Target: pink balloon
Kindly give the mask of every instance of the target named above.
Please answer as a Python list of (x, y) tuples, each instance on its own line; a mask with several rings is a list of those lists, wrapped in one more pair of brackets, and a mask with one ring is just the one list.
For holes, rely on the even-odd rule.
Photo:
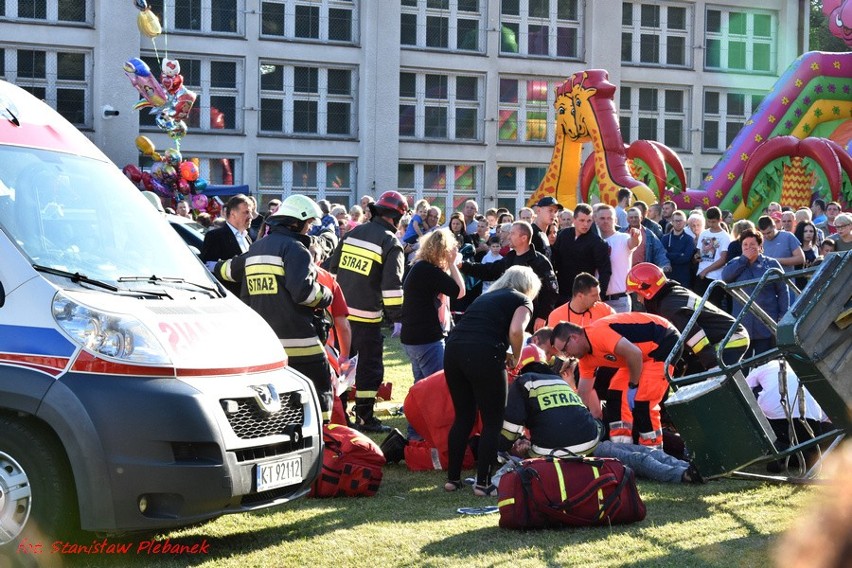
[(197, 195), (193, 195), (191, 200), (193, 208), (199, 210), (203, 210), (207, 208), (208, 203), (208, 199), (206, 195), (199, 194)]
[(177, 181), (177, 188), (180, 193), (187, 196), (190, 192), (190, 187), (189, 183), (185, 179), (179, 178)]

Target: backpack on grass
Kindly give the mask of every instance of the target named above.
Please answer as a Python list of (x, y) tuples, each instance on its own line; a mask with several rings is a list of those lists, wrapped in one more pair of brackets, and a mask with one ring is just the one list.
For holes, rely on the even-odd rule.
[(386, 461), (378, 445), (365, 435), (351, 428), (335, 424), (327, 424), (322, 427), (324, 444), (322, 469), (312, 488), (311, 495), (315, 497), (359, 496), (373, 496), (378, 490), (383, 477), (383, 467)]

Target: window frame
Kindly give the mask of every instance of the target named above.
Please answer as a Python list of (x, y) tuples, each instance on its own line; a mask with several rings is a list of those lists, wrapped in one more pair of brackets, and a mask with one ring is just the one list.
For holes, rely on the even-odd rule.
[[(438, 74), (409, 68), (400, 68), (400, 76), (412, 73), (415, 77), (415, 97), (405, 96), (399, 92), (400, 122), (398, 131), (400, 140), (440, 141), (481, 143), (484, 139), (484, 114), (486, 75), (481, 73), (468, 74), (451, 72)], [(458, 109), (475, 109), (477, 113), (474, 138), (458, 137)], [(428, 113), (430, 109), (446, 109), (445, 123), (446, 136), (426, 136)], [(475, 78), (477, 87), (476, 101), (458, 98), (458, 78)], [(427, 77), (446, 78), (446, 97), (427, 97)], [(414, 106), (414, 135), (401, 134), (403, 115), (402, 106)]]
[[(442, 211), (442, 216), (445, 220), (453, 211), (461, 211), (464, 202), (470, 198), (482, 204), (483, 192), (483, 178), (484, 162), (459, 163), (436, 161), (400, 160), (398, 165), (398, 173), (404, 167), (413, 167), (412, 185), (405, 184), (399, 173), (397, 183), (400, 192), (406, 195), (412, 195), (415, 202), (421, 199), (426, 199), (431, 205), (438, 204)], [(426, 187), (426, 181), (429, 176), (427, 170), (444, 168), (443, 173), (444, 187)], [(456, 183), (457, 179), (472, 169), (474, 190), (456, 189)], [(451, 167), (453, 172), (453, 176), (446, 176)], [(468, 168), (460, 173), (459, 168)]]
[[(500, 163), (497, 167), (497, 178), (498, 176), (496, 197), (497, 201), (497, 207), (501, 207), (501, 201), (510, 199), (514, 200), (514, 207), (509, 209), (513, 216), (516, 216), (518, 211), (525, 206), (529, 199), (539, 186), (549, 167), (548, 162), (537, 166), (526, 164)], [(501, 189), (500, 178), (503, 170), (510, 170), (514, 170), (514, 189)], [(538, 171), (541, 173), (540, 179), (536, 182), (535, 187), (528, 187), (527, 178), (533, 173)]]
[[(19, 15), (19, 6), (16, 1), (13, 7), (12, 2), (7, 2), (5, 8), (5, 14), (0, 13), (0, 18), (10, 21), (47, 24), (65, 26), (92, 26), (94, 23), (94, 3), (86, 0), (81, 0), (85, 2), (84, 9), (85, 16), (83, 20), (68, 20), (59, 18), (59, 4), (58, 0), (44, 0), (45, 8), (45, 18), (37, 18), (23, 17)], [(11, 16), (14, 7), (16, 14)]]
[[(737, 7), (712, 5), (708, 4), (705, 8), (704, 50), (703, 69), (710, 72), (732, 72), (762, 75), (777, 75), (777, 62), (779, 50), (777, 41), (779, 25), (778, 11)], [(730, 44), (735, 40), (744, 42), (745, 67), (744, 68), (729, 66)], [(769, 69), (754, 69), (754, 45), (769, 45)], [(759, 37), (754, 35), (754, 19), (757, 15), (770, 17), (770, 28), (767, 37)], [(745, 33), (741, 34), (730, 34), (730, 28), (731, 14), (742, 14), (746, 16)], [(719, 55), (719, 66), (713, 66), (709, 64), (711, 49), (710, 44), (713, 40), (720, 42)], [(719, 32), (709, 30), (709, 14), (712, 10), (720, 12)]]
[[(258, 199), (260, 203), (264, 203), (273, 198), (285, 199), (294, 194), (306, 195), (316, 200), (327, 199), (334, 202), (336, 197), (347, 197), (347, 203), (354, 203), (357, 195), (357, 157), (343, 156), (333, 156), (319, 157), (315, 156), (267, 155), (260, 154), (257, 158), (258, 183), (257, 188)], [(293, 166), (299, 163), (314, 164), (316, 168), (316, 187), (299, 185), (294, 184), (294, 173), (297, 169)], [(329, 187), (329, 167), (336, 164), (349, 164), (349, 188), (339, 188)], [(280, 184), (265, 184), (264, 164), (278, 164), (280, 175)]]
[[(45, 94), (43, 98), (47, 104), (62, 114), (58, 106), (58, 94), (61, 89), (72, 89), (80, 91), (83, 96), (83, 106), (82, 110), (84, 118), (82, 122), (78, 122), (69, 117), (65, 117), (79, 129), (93, 129), (92, 93), (90, 87), (93, 80), (94, 55), (91, 49), (73, 48), (50, 49), (43, 46), (19, 45), (0, 48), (0, 56), (4, 57), (4, 68), (5, 74), (3, 78), (23, 88), (44, 89)], [(18, 53), (22, 51), (30, 51), (44, 54), (45, 60), (45, 68), (44, 77), (23, 77), (19, 75), (18, 62)], [(80, 54), (84, 56), (83, 67), (84, 79), (60, 79), (58, 75), (58, 54)]]
[[(499, 29), (501, 36), (499, 57), (517, 57), (555, 59), (569, 61), (582, 61), (585, 55), (585, 2), (580, 0), (574, 0), (577, 17), (576, 20), (560, 19), (558, 15), (558, 0), (551, 0), (547, 17), (536, 17), (530, 15), (530, 0), (518, 0), (519, 14), (504, 14), (501, 6), (499, 16)], [(531, 26), (548, 26), (548, 45), (546, 54), (529, 54), (529, 39)], [(575, 30), (576, 36), (576, 54), (565, 56), (558, 55), (559, 28)], [(518, 30), (516, 38), (518, 45), (518, 52), (503, 51), (502, 29), (509, 26), (517, 26)]]
[[(357, 0), (315, 0), (311, 2), (303, 0), (260, 0), (259, 5), (259, 39), (326, 43), (348, 45), (357, 45), (359, 41), (359, 8)], [(315, 7), (319, 9), (319, 16), (318, 37), (314, 38), (296, 35), (296, 7)], [(330, 10), (344, 10), (350, 12), (350, 40), (331, 39), (331, 25)], [(283, 6), (284, 16), (281, 34), (264, 33), (264, 5), (274, 5)]]
[[(213, 4), (218, 0), (196, 0), (201, 3), (200, 12), (202, 16), (200, 29), (176, 28), (176, 0), (149, 0), (149, 4), (154, 4), (151, 8), (160, 18), (164, 33), (186, 35), (190, 35), (238, 37), (245, 37), (245, 28), (246, 0), (235, 0), (235, 31), (213, 30)], [(162, 5), (162, 9), (158, 10), (160, 4)]]
[[(731, 140), (744, 128), (747, 121), (755, 112), (766, 95), (765, 91), (714, 87), (705, 87), (702, 92), (702, 130), (701, 149), (702, 153), (724, 153), (729, 146), (728, 139), (728, 124), (737, 123), (739, 127)], [(717, 133), (717, 142), (716, 147), (709, 147), (705, 145), (706, 124), (710, 121), (718, 123)], [(730, 95), (740, 95), (744, 97), (744, 110), (743, 114), (728, 113)], [(715, 93), (719, 95), (718, 112), (710, 112), (707, 107), (707, 93)], [(755, 97), (760, 97), (760, 101), (755, 104)]]
[[(498, 122), (497, 145), (551, 145), (555, 144), (556, 112), (554, 105), (556, 98), (556, 88), (563, 83), (565, 79), (554, 79), (538, 78), (508, 74), (499, 74), (498, 82), (502, 91), (502, 81), (518, 81), (518, 99), (516, 103), (501, 101), (502, 93), (498, 94)], [(541, 139), (516, 138), (512, 139), (499, 137), (504, 111), (517, 111), (517, 133), (523, 132), (529, 133), (528, 113), (533, 112), (546, 112), (545, 137)], [(547, 83), (546, 98), (537, 108), (531, 106), (528, 98), (529, 92), (529, 85), (530, 81), (539, 82), (543, 81)]]
[[(358, 84), (358, 70), (356, 66), (336, 65), (324, 65), (261, 58), (258, 63), (258, 73), (263, 75), (263, 66), (270, 65), (283, 67), (282, 87), (281, 91), (260, 88), (258, 94), (258, 108), (263, 109), (263, 100), (272, 100), (281, 101), (282, 109), (282, 130), (264, 129), (262, 110), (258, 112), (258, 135), (269, 135), (301, 137), (323, 137), (346, 140), (357, 138), (358, 118), (357, 100)], [(345, 134), (328, 132), (328, 114), (329, 104), (346, 103), (350, 105), (349, 132)], [(316, 132), (296, 132), (295, 127), (296, 119), (295, 112), (296, 102), (316, 102)], [(317, 73), (317, 92), (296, 92), (295, 83), (295, 68), (315, 69)], [(349, 94), (329, 93), (329, 71), (349, 71), (350, 85)], [(262, 86), (262, 77), (259, 77), (258, 86)], [(325, 122), (319, 119), (326, 117)]]
[[(619, 101), (619, 123), (625, 143), (630, 143), (639, 139), (647, 139), (660, 141), (676, 151), (685, 152), (691, 152), (691, 135), (690, 123), (692, 98), (690, 88), (686, 86), (668, 85), (652, 85), (636, 83), (622, 83)], [(666, 142), (666, 120), (682, 120), (681, 134), (683, 145), (678, 146)], [(681, 92), (682, 110), (679, 112), (671, 111), (666, 108), (666, 91)], [(640, 137), (640, 122), (643, 118), (656, 120), (655, 136)], [(647, 91), (651, 91), (656, 95), (652, 101), (655, 108), (641, 108), (643, 105), (640, 99), (644, 91), (647, 96)], [(624, 107), (624, 95), (629, 90), (629, 108)], [(624, 118), (629, 118), (629, 132), (624, 132)]]
[[(428, 0), (416, 0), (416, 7), (404, 4), (401, 7), (400, 38), (400, 49), (413, 49), (436, 50), (466, 53), (477, 53), (481, 54), (485, 52), (487, 23), (486, 18), (487, 0), (478, 0), (478, 11), (459, 10), (459, 0), (447, 0), (448, 9), (428, 7)], [(477, 20), (477, 44), (475, 49), (464, 49), (459, 47), (458, 27), (460, 20)], [(429, 45), (429, 18), (447, 18), (447, 46), (442, 46)], [(415, 16), (415, 43), (403, 43), (403, 21), (408, 16)]]
[[(621, 63), (626, 66), (661, 67), (683, 69), (693, 69), (693, 62), (694, 6), (688, 3), (667, 1), (650, 3), (646, 2), (624, 0), (622, 4), (622, 15), (627, 6), (631, 7), (632, 16), (630, 25), (625, 25), (622, 18), (622, 52)], [(669, 40), (674, 37), (683, 38), (684, 42), (683, 53), (684, 63), (668, 63), (668, 48)], [(659, 39), (657, 61), (642, 61), (643, 36), (651, 36)], [(685, 9), (684, 22), (684, 29), (669, 28), (669, 9)], [(643, 25), (642, 10), (645, 6), (660, 9), (658, 26)], [(631, 55), (629, 59), (624, 58), (624, 41), (627, 34), (631, 36)]]

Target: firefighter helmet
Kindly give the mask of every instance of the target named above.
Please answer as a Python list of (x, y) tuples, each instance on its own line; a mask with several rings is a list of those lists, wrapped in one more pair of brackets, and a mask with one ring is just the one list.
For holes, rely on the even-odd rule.
[(386, 191), (380, 195), (377, 201), (371, 205), (378, 208), (382, 208), (392, 214), (396, 213), (400, 216), (404, 215), (408, 209), (408, 204), (406, 199), (398, 191)]
[(317, 203), (309, 197), (299, 194), (295, 194), (286, 198), (281, 204), (278, 209), (271, 217), (291, 217), (296, 219), (302, 221), (314, 218), (322, 218), (323, 214)]
[(627, 279), (627, 291), (636, 293), (646, 299), (652, 299), (667, 281), (666, 277), (662, 270), (656, 265), (647, 262), (643, 262), (636, 265), (628, 272)]

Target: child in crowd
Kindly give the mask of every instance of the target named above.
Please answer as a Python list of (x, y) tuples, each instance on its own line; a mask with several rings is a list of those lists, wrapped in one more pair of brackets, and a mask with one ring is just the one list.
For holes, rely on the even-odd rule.
[(426, 217), (429, 204), (424, 198), (415, 203), (415, 213), (411, 218), (403, 238), (404, 244), (415, 244), (425, 232), (424, 221)]
[[(501, 240), (499, 236), (491, 236), (488, 240), (489, 251), (484, 255), (481, 261), (482, 264), (492, 263), (502, 259), (504, 257), (500, 254), (501, 246)], [(482, 293), (487, 292), (491, 284), (491, 281), (483, 281)]]

